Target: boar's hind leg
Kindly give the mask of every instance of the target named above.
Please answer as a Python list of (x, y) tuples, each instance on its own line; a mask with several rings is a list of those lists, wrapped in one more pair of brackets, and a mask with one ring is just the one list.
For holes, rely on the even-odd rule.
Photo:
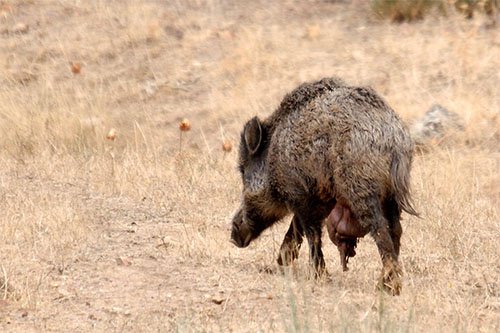
[(373, 238), (377, 246), (383, 265), (382, 272), (379, 283), (380, 288), (394, 295), (398, 295), (401, 290), (401, 277), (402, 273), (399, 264), (388, 221), (382, 212), (382, 207), (377, 194), (373, 196), (359, 200), (354, 205), (353, 210), (358, 214), (359, 220), (362, 226), (369, 227)]
[(303, 241), (304, 232), (301, 224), (296, 216), (294, 216), (290, 224), (290, 226), (287, 232), (280, 248), (280, 252), (277, 261), (280, 266), (284, 265), (287, 266), (291, 264), (298, 257), (300, 248)]
[(401, 215), (401, 211), (395, 199), (392, 197), (387, 199), (384, 203), (384, 214), (389, 224), (389, 228), (394, 247), (394, 249), (396, 254), (396, 258), (398, 258), (400, 250), (400, 240), (402, 233), (402, 227), (400, 221)]

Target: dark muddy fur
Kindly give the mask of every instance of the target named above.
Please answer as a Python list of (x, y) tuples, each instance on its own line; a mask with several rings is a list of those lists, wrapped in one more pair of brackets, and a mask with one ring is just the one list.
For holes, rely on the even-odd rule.
[(407, 130), (397, 115), (372, 88), (347, 86), (341, 79), (331, 78), (301, 85), (286, 96), (276, 111), (268, 119), (261, 120), (256, 117), (247, 122), (241, 136), (239, 164), (244, 186), (242, 204), (233, 220), (232, 240), (237, 246), (245, 247), (264, 230), (290, 213), (295, 214), (283, 243), (279, 263), (287, 265), (296, 257), (304, 234), (308, 239), (311, 260), (316, 273), (321, 274), (325, 267), (321, 245), (322, 224), (337, 202), (349, 209), (363, 228), (369, 230), (377, 245), (383, 264), (381, 286), (395, 294), (399, 293), (401, 286), (400, 279), (401, 271), (398, 264), (399, 240), (401, 233), (400, 216), (401, 210), (416, 215), (409, 196), (409, 179), (413, 149), (413, 144)]

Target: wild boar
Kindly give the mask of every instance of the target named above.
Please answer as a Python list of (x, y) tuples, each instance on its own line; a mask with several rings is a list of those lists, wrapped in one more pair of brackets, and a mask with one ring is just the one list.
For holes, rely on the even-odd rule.
[(239, 247), (246, 247), (266, 229), (289, 214), (293, 214), (292, 222), (281, 247), (278, 263), (288, 265), (296, 257), (304, 234), (308, 239), (311, 261), (316, 277), (326, 271), (321, 245), (322, 223), (337, 204), (348, 209), (363, 230), (368, 230), (377, 245), (383, 266), (379, 286), (394, 294), (399, 294), (401, 287), (401, 271), (398, 259), (402, 229), (400, 222), (401, 210), (417, 215), (411, 203), (409, 188), (413, 149), (413, 143), (406, 127), (389, 105), (372, 88), (350, 86), (337, 78), (326, 78), (316, 82), (302, 84), (284, 98), (277, 110), (264, 120), (254, 117), (246, 123), (242, 132), (239, 150), (239, 166), (243, 183), (242, 204), (233, 217), (231, 237), (232, 242)]

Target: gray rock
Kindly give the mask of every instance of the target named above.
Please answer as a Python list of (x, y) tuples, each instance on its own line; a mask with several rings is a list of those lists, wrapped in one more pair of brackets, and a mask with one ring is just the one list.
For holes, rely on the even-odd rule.
[(442, 140), (450, 134), (454, 132), (460, 132), (464, 130), (463, 120), (458, 114), (449, 110), (438, 104), (434, 104), (423, 116), (423, 117), (414, 122), (410, 128), (411, 135), (415, 143), (420, 146), (424, 146), (435, 140)]

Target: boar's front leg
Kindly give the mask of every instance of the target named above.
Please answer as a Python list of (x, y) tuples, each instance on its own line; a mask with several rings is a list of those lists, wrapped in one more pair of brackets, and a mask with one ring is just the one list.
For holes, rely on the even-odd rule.
[(306, 224), (302, 221), (302, 225), (305, 230), (305, 234), (308, 240), (310, 253), (310, 259), (312, 266), (313, 270), (313, 274), (315, 278), (321, 277), (326, 271), (324, 258), (322, 250), (322, 242), (321, 238), (322, 226), (322, 219), (310, 221), (311, 223)]
[(304, 232), (301, 223), (295, 215), (290, 224), (290, 226), (287, 232), (280, 248), (280, 252), (277, 261), (280, 266), (288, 266), (298, 257), (300, 248), (303, 241)]

